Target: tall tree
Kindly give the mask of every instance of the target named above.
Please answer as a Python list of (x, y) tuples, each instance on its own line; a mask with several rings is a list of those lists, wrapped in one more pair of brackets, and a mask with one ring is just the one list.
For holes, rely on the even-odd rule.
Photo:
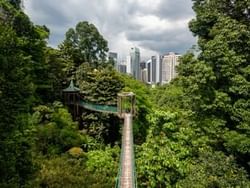
[(61, 53), (59, 50), (48, 47), (47, 47), (44, 54), (45, 56), (45, 62), (42, 63), (40, 69), (41, 69), (38, 76), (42, 77), (41, 82), (40, 80), (37, 90), (38, 95), (39, 93), (39, 97), (44, 103), (48, 102), (50, 103), (56, 100), (60, 100), (61, 96), (61, 90), (66, 87), (68, 73), (71, 67), (68, 66), (72, 65), (62, 57)]
[(10, 186), (14, 187), (20, 184), (24, 184), (25, 180), (29, 174), (31, 174), (33, 169), (31, 159), (28, 155), (30, 145), (25, 138), (24, 131), (25, 122), (22, 123), (19, 118), (20, 114), (28, 112), (31, 103), (30, 102), (32, 98), (33, 88), (32, 83), (28, 74), (28, 66), (29, 58), (24, 56), (22, 50), (18, 47), (20, 44), (14, 31), (6, 25), (1, 25), (0, 28), (0, 71), (0, 136), (1, 141), (0, 148), (0, 187)]
[(188, 114), (173, 113), (155, 110), (153, 113), (147, 116), (150, 125), (145, 143), (138, 147), (137, 158), (137, 164), (138, 184), (141, 187), (203, 187), (207, 188), (212, 187), (248, 187), (250, 182), (248, 180), (245, 171), (237, 166), (232, 156), (227, 156), (222, 152), (214, 151), (210, 146), (206, 144), (206, 137), (201, 137), (193, 127), (195, 126), (195, 122), (187, 121)]
[(0, 187), (20, 187), (26, 184), (27, 180), (31, 178), (35, 168), (32, 161), (32, 154), (31, 150), (32, 144), (32, 137), (27, 115), (31, 108), (34, 102), (35, 87), (34, 82), (36, 83), (35, 77), (36, 73), (36, 68), (40, 66), (43, 61), (43, 48), (46, 43), (36, 27), (31, 23), (29, 19), (17, 5), (19, 5), (19, 1), (8, 1), (0, 0), (0, 55), (0, 128), (0, 138), (1, 142), (0, 147)]
[(107, 42), (99, 32), (95, 25), (91, 24), (86, 21), (82, 21), (77, 24), (75, 28), (70, 28), (66, 33), (66, 37), (65, 39), (59, 47), (67, 58), (73, 60), (76, 68), (80, 65), (85, 62), (94, 63), (96, 66), (101, 59), (101, 61), (105, 60), (106, 54), (107, 50), (108, 52)]
[(8, 0), (10, 4), (12, 4), (16, 9), (20, 9), (21, 7), (22, 0)]
[[(91, 66), (87, 63), (81, 65), (77, 72), (76, 78), (77, 78), (82, 95), (84, 100), (90, 102), (97, 104), (116, 105), (117, 103), (117, 94), (121, 91), (124, 86), (123, 82), (117, 73), (111, 67), (96, 69), (93, 70)], [(118, 140), (119, 134), (119, 126), (116, 125), (119, 124), (119, 118), (112, 114), (101, 113), (99, 112), (85, 111), (82, 115), (83, 123), (83, 127), (87, 130), (89, 134), (107, 143), (113, 143)]]
[(39, 99), (44, 91), (44, 81), (45, 80), (41, 79), (46, 72), (45, 65), (46, 67), (45, 60), (45, 50), (47, 42), (46, 38), (47, 39), (49, 35), (49, 29), (45, 26), (36, 26), (32, 23), (27, 15), (18, 7), (14, 5), (21, 3), (18, 1), (9, 1), (11, 3), (7, 3), (8, 1), (0, 0), (0, 6), (2, 7), (2, 11), (3, 23), (7, 25), (12, 28), (18, 38), (19, 45), (18, 47), (22, 52), (24, 56), (30, 59), (27, 64), (29, 64), (28, 73), (33, 82), (36, 89), (36, 98)]
[(249, 162), (250, 154), (250, 113), (250, 73), (249, 69), (250, 55), (250, 15), (249, 11), (250, 3), (248, 0), (235, 0), (231, 1), (223, 0), (194, 0), (194, 4), (193, 8), (196, 13), (196, 18), (190, 22), (190, 28), (194, 35), (198, 37), (198, 42), (201, 52), (197, 60), (189, 54), (183, 58), (183, 62), (178, 69), (181, 76), (185, 94), (190, 99), (190, 106), (197, 115), (197, 118), (207, 126), (202, 128), (206, 133), (215, 138), (216, 148), (225, 150), (230, 154), (236, 155), (237, 159), (246, 169), (250, 170)]

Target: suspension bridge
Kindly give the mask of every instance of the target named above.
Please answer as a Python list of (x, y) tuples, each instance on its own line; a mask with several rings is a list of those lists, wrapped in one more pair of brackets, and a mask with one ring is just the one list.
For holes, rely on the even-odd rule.
[(73, 106), (73, 117), (80, 115), (79, 107), (93, 111), (105, 113), (110, 113), (118, 115), (120, 118), (124, 119), (124, 123), (122, 133), (122, 141), (120, 159), (119, 168), (115, 186), (117, 188), (136, 188), (137, 186), (136, 179), (136, 175), (134, 155), (133, 132), (132, 124), (133, 120), (133, 116), (135, 113), (135, 95), (131, 92), (124, 92), (118, 94), (118, 101), (116, 106), (91, 103), (83, 100), (80, 94), (80, 89), (74, 86), (72, 79), (69, 86), (69, 87), (63, 90), (65, 104)]

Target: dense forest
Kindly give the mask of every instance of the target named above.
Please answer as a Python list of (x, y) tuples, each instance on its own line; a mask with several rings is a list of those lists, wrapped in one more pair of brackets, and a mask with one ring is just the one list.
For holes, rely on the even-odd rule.
[(70, 188), (86, 187), (97, 188), (114, 187), (119, 166), (122, 121), (114, 115), (84, 110), (80, 117), (72, 118), (69, 107), (63, 105), (62, 90), (68, 86), (70, 80), (73, 80), (87, 101), (102, 104), (117, 104), (117, 93), (124, 91), (133, 91), (136, 95), (136, 116), (133, 123), (137, 179), (138, 187), (169, 187), (206, 188), (250, 187), (250, 30), (250, 0), (193, 0), (193, 6), (196, 16), (189, 24), (189, 28), (198, 39), (198, 46), (195, 53), (191, 50), (181, 58), (181, 62), (178, 68), (178, 77), (169, 84), (152, 88), (126, 75), (120, 74), (113, 69), (112, 60), (107, 60), (108, 44), (93, 24), (83, 21), (67, 31), (64, 39), (56, 50), (48, 46), (49, 30), (46, 26), (35, 25), (24, 12), (20, 0), (0, 0), (0, 187), (5, 188), (21, 187), (25, 188), (42, 187), (59, 188), (63, 187)]

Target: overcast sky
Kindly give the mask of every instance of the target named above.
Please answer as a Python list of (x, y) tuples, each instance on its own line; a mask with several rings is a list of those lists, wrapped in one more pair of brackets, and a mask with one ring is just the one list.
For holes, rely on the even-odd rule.
[(194, 13), (192, 9), (192, 0), (24, 0), (25, 10), (35, 24), (46, 25), (51, 31), (49, 43), (51, 46), (55, 47), (63, 41), (65, 33), (70, 27), (74, 27), (80, 21), (88, 21), (94, 24), (108, 42), (110, 51), (118, 52), (120, 58), (123, 59), (129, 52), (129, 48), (133, 46), (139, 47), (141, 51), (141, 55), (144, 59), (156, 54), (163, 54), (167, 52), (174, 52), (183, 53), (197, 42), (188, 28), (188, 22), (194, 17)]

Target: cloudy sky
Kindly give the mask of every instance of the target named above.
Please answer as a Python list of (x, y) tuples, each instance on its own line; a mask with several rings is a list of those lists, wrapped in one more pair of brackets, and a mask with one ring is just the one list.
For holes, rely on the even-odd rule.
[(192, 0), (62, 0), (24, 0), (25, 10), (35, 24), (45, 25), (49, 28), (51, 33), (49, 42), (51, 46), (55, 47), (63, 41), (65, 33), (70, 27), (74, 27), (80, 21), (88, 21), (94, 24), (102, 35), (108, 40), (110, 51), (117, 51), (121, 60), (128, 54), (130, 47), (137, 46), (141, 49), (141, 57), (146, 58), (159, 53), (162, 54), (172, 51), (174, 52), (183, 53), (193, 45), (196, 41), (192, 34), (188, 29), (188, 23), (194, 16), (192, 9)]

